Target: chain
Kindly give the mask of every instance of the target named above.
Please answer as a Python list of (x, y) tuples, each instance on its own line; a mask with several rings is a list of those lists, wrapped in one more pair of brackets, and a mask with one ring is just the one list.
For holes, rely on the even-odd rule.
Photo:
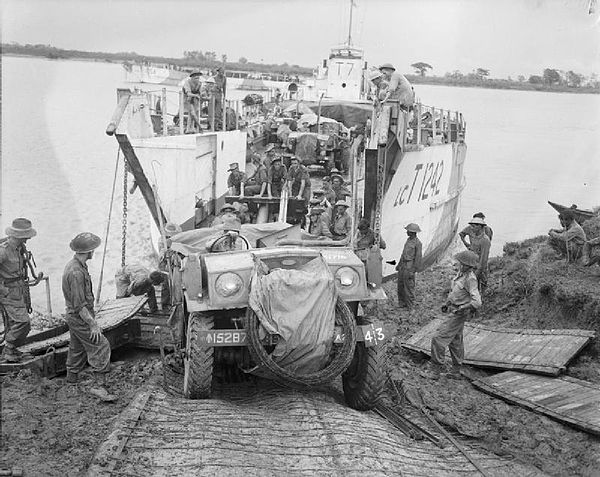
[(123, 188), (123, 203), (122, 226), (122, 235), (121, 258), (121, 267), (125, 267), (126, 261), (126, 249), (127, 227), (128, 200), (128, 166), (127, 161), (124, 157), (124, 165)]

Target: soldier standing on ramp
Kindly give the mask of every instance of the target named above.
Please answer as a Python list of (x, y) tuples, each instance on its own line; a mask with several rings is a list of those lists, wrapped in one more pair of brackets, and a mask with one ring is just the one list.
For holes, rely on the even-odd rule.
[(68, 383), (77, 383), (79, 375), (88, 361), (95, 375), (95, 384), (89, 392), (103, 401), (109, 402), (116, 400), (116, 396), (109, 394), (106, 388), (106, 376), (110, 369), (111, 348), (95, 318), (94, 305), (94, 298), (91, 279), (86, 262), (93, 257), (93, 252), (100, 245), (101, 239), (97, 236), (88, 232), (78, 234), (70, 243), (70, 247), (75, 253), (74, 257), (65, 267), (62, 279), (62, 287), (66, 308), (66, 321), (69, 327), (70, 341), (66, 365)]
[(431, 345), (431, 366), (434, 372), (438, 373), (444, 365), (446, 347), (449, 348), (454, 370), (450, 377), (459, 377), (460, 367), (464, 359), (463, 331), (465, 322), (470, 316), (473, 311), (481, 307), (482, 302), (477, 280), (474, 272), (479, 266), (479, 259), (476, 253), (469, 251), (464, 251), (455, 255), (455, 259), (459, 262), (460, 270), (452, 282), (452, 288), (441, 311), (452, 315), (443, 323), (432, 338)]
[(398, 273), (397, 278), (397, 285), (398, 303), (400, 307), (405, 307), (411, 310), (414, 306), (415, 298), (415, 273), (421, 270), (422, 266), (422, 243), (417, 237), (417, 233), (421, 232), (420, 227), (414, 223), (409, 223), (406, 227), (408, 238), (404, 246), (402, 254), (396, 267)]
[[(17, 347), (22, 345), (30, 330), (30, 320), (29, 315), (31, 308), (27, 270), (29, 257), (29, 253), (25, 248), (26, 241), (37, 234), (36, 230), (32, 228), (32, 222), (25, 218), (18, 218), (13, 221), (11, 226), (6, 229), (8, 239), (0, 244), (0, 312), (4, 320), (5, 343), (0, 361), (15, 363), (21, 361), (23, 354)], [(38, 278), (42, 277), (43, 273), (39, 273)]]

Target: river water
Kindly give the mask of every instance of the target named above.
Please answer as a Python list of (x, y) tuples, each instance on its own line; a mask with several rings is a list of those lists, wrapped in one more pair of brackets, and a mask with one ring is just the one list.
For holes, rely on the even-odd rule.
[[(31, 218), (39, 234), (27, 244), (36, 257), (39, 269), (50, 273), (54, 311), (62, 312), (64, 304), (60, 287), (62, 269), (72, 254), (67, 244), (76, 233), (87, 230), (104, 237), (111, 193), (117, 147), (116, 140), (103, 133), (116, 105), (116, 88), (124, 85), (122, 67), (118, 64), (3, 57), (2, 62), (2, 230), (18, 215)], [(557, 226), (556, 213), (546, 204), (547, 200), (589, 208), (600, 204), (600, 96), (416, 85), (417, 94), (424, 104), (462, 112), (467, 122), (467, 187), (463, 195), (461, 222), (465, 223), (474, 212), (483, 211), (495, 233), (491, 253), (500, 255), (503, 243), (546, 233), (548, 229)], [(114, 295), (114, 273), (120, 262), (122, 184), (117, 184), (104, 275), (102, 297)], [(139, 194), (132, 198), (134, 212), (129, 218), (128, 256), (149, 260), (150, 249), (145, 238), (148, 231)], [(93, 280), (98, 283), (102, 249), (89, 264)], [(42, 310), (46, 301), (41, 286), (33, 291), (34, 303)]]

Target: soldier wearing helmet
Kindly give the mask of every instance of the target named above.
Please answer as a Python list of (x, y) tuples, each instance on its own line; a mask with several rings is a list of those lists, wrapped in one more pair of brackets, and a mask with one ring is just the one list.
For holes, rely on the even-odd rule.
[(559, 258), (565, 258), (569, 261), (576, 261), (581, 257), (584, 245), (587, 239), (585, 232), (581, 226), (575, 221), (575, 217), (572, 211), (567, 209), (562, 211), (559, 215), (559, 220), (564, 229), (551, 229), (548, 233), (548, 243), (557, 253)]
[(481, 307), (482, 303), (481, 297), (477, 284), (477, 279), (474, 272), (479, 267), (479, 259), (476, 253), (469, 251), (464, 251), (454, 255), (459, 267), (458, 274), (453, 278), (451, 290), (442, 309), (443, 313), (450, 313), (450, 315), (437, 330), (431, 341), (431, 362), (430, 366), (436, 374), (444, 368), (445, 348), (448, 346), (453, 365), (453, 371), (449, 377), (460, 377), (460, 367), (464, 358), (463, 330), (466, 319), (470, 317), (471, 313)]
[(396, 267), (398, 273), (397, 278), (397, 287), (398, 303), (400, 307), (413, 308), (415, 303), (415, 273), (422, 270), (422, 243), (417, 237), (417, 233), (422, 232), (418, 224), (410, 223), (405, 227), (408, 237), (401, 256)]
[(201, 71), (195, 71), (183, 82), (182, 89), (184, 97), (184, 111), (189, 115), (185, 131), (186, 134), (191, 133), (200, 132), (201, 130), (199, 118), (200, 104), (202, 97), (202, 92)]
[(383, 78), (387, 84), (387, 90), (384, 98), (380, 98), (383, 102), (390, 100), (398, 103), (404, 109), (408, 110), (414, 104), (414, 91), (412, 86), (405, 76), (399, 73), (396, 73), (395, 67), (389, 63), (385, 63), (378, 68), (383, 75)]
[(100, 245), (102, 239), (91, 233), (87, 232), (78, 234), (70, 243), (70, 247), (75, 253), (74, 257), (66, 264), (62, 278), (62, 287), (66, 308), (65, 319), (69, 327), (70, 341), (66, 365), (68, 383), (77, 383), (79, 374), (88, 363), (94, 372), (95, 378), (95, 385), (90, 389), (90, 393), (104, 401), (113, 401), (117, 398), (107, 392), (106, 385), (106, 376), (110, 369), (111, 348), (95, 317), (92, 283), (86, 262), (93, 257), (94, 250)]

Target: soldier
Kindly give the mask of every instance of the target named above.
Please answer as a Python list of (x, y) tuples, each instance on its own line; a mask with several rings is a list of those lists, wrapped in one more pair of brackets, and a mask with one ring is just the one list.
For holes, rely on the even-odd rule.
[(228, 219), (234, 220), (238, 218), (238, 214), (235, 207), (231, 204), (227, 203), (221, 207), (219, 215), (215, 217), (211, 225), (213, 227), (223, 224)]
[(309, 173), (306, 167), (300, 163), (299, 159), (295, 156), (292, 156), (290, 163), (290, 168), (287, 175), (288, 187), (291, 197), (307, 202), (311, 197), (311, 182)]
[(478, 289), (476, 277), (474, 271), (479, 267), (479, 259), (473, 251), (463, 251), (453, 257), (459, 262), (459, 270), (452, 282), (452, 287), (445, 304), (442, 308), (442, 312), (451, 314), (449, 318), (438, 328), (431, 341), (431, 358), (430, 367), (436, 374), (443, 368), (444, 364), (446, 347), (448, 346), (453, 364), (453, 371), (449, 377), (460, 377), (460, 370), (464, 357), (463, 330), (465, 321), (469, 318), (472, 312), (480, 308), (482, 304), (481, 296)]
[(150, 313), (154, 313), (158, 310), (158, 306), (154, 286), (162, 285), (166, 277), (162, 272), (156, 270), (151, 272), (146, 268), (138, 264), (131, 264), (120, 269), (115, 276), (117, 287), (117, 294), (116, 298), (123, 298), (133, 296), (140, 296), (145, 294), (148, 298), (147, 302)]
[(330, 230), (333, 240), (346, 240), (351, 237), (352, 229), (352, 219), (347, 211), (350, 205), (343, 200), (338, 200), (335, 204), (333, 215), (330, 226)]
[[(30, 330), (30, 318), (31, 306), (27, 271), (29, 254), (25, 247), (26, 241), (38, 234), (32, 227), (31, 221), (25, 218), (16, 218), (6, 230), (7, 239), (0, 244), (0, 313), (2, 314), (4, 323), (5, 343), (1, 358), (4, 362), (15, 363), (20, 361), (25, 357), (18, 347), (23, 344)], [(38, 278), (42, 277), (43, 273), (39, 273)]]
[(331, 209), (331, 204), (328, 200), (324, 189), (318, 189), (314, 191), (313, 192), (313, 197), (318, 200), (319, 200), (319, 204), (327, 211), (330, 207)]
[(313, 236), (320, 239), (331, 238), (331, 234), (329, 230), (327, 221), (324, 218), (324, 208), (317, 206), (311, 208), (307, 232)]
[(331, 178), (332, 184), (331, 188), (335, 195), (335, 202), (340, 201), (340, 200), (344, 201), (347, 197), (352, 195), (350, 191), (344, 186), (344, 180), (342, 176), (338, 172), (336, 168), (331, 171)]
[[(375, 244), (375, 233), (371, 228), (368, 220), (364, 218), (360, 220), (357, 228), (357, 232), (355, 236), (354, 246), (356, 254), (362, 260), (366, 262), (368, 252)], [(386, 242), (380, 237), (379, 249), (386, 249)]]
[(201, 131), (199, 117), (198, 115), (200, 108), (202, 84), (200, 78), (202, 72), (196, 71), (191, 73), (189, 77), (184, 82), (182, 88), (184, 96), (184, 110), (189, 115), (185, 133), (188, 134)]
[(88, 362), (94, 372), (95, 384), (89, 392), (104, 401), (113, 401), (117, 398), (107, 392), (106, 385), (106, 377), (110, 369), (111, 348), (95, 318), (94, 305), (94, 298), (91, 279), (86, 262), (93, 257), (94, 250), (100, 245), (101, 239), (97, 236), (88, 232), (78, 234), (70, 243), (70, 247), (75, 253), (73, 259), (66, 264), (62, 278), (62, 287), (66, 308), (65, 319), (69, 327), (70, 339), (66, 365), (68, 383), (77, 383), (79, 375)]
[[(459, 236), (462, 242), (468, 250), (470, 246), (471, 235), (475, 234), (474, 233), (473, 228), (469, 223), (463, 230), (459, 232)], [(493, 236), (493, 232), (491, 228), (486, 224), (484, 227), (484, 232), (488, 237), (491, 242)], [(475, 214), (474, 213), (473, 218), (481, 218), (485, 223), (485, 215), (481, 212), (479, 212)], [(469, 237), (469, 242), (466, 241), (466, 237)]]
[(548, 243), (558, 254), (560, 259), (566, 255), (567, 261), (577, 261), (582, 254), (583, 247), (587, 239), (584, 231), (580, 225), (574, 220), (574, 216), (572, 210), (564, 210), (559, 215), (559, 220), (564, 229), (551, 229), (548, 233)]
[(387, 83), (387, 90), (384, 98), (381, 98), (382, 102), (389, 100), (398, 101), (401, 108), (408, 110), (414, 103), (414, 91), (408, 80), (401, 73), (396, 73), (395, 67), (389, 63), (385, 63), (379, 67), (379, 69), (383, 75), (384, 79)]
[(587, 240), (583, 246), (582, 253), (582, 264), (585, 266), (590, 266), (596, 263), (600, 263), (600, 236), (593, 239)]
[(482, 218), (474, 217), (469, 224), (472, 229), (470, 236), (470, 244), (469, 249), (477, 254), (479, 261), (479, 265), (475, 273), (478, 279), (479, 289), (482, 294), (487, 287), (488, 267), (488, 260), (491, 243), (489, 238), (485, 231), (486, 224)]
[(330, 176), (324, 176), (322, 179), (322, 189), (324, 192), (326, 200), (331, 204), (334, 204), (336, 201), (336, 192), (333, 190)]
[(266, 191), (268, 180), (267, 174), (267, 169), (261, 157), (257, 154), (252, 154), (252, 162), (256, 168), (255, 173), (250, 177), (244, 180), (244, 193), (249, 196), (255, 195), (253, 196), (259, 197), (263, 195)]
[(244, 196), (244, 188), (245, 174), (239, 170), (239, 164), (236, 162), (230, 163), (228, 171), (230, 174), (228, 178), (227, 185), (229, 189), (229, 195), (234, 196)]
[(267, 175), (267, 193), (269, 198), (276, 197), (280, 197), (284, 185), (285, 185), (287, 174), (287, 167), (283, 164), (280, 156), (277, 156), (272, 159)]
[(422, 270), (422, 243), (417, 237), (417, 233), (422, 232), (418, 224), (410, 223), (405, 228), (407, 232), (408, 238), (404, 246), (402, 254), (396, 266), (397, 274), (397, 284), (398, 306), (410, 309), (414, 308), (415, 296), (415, 273)]

